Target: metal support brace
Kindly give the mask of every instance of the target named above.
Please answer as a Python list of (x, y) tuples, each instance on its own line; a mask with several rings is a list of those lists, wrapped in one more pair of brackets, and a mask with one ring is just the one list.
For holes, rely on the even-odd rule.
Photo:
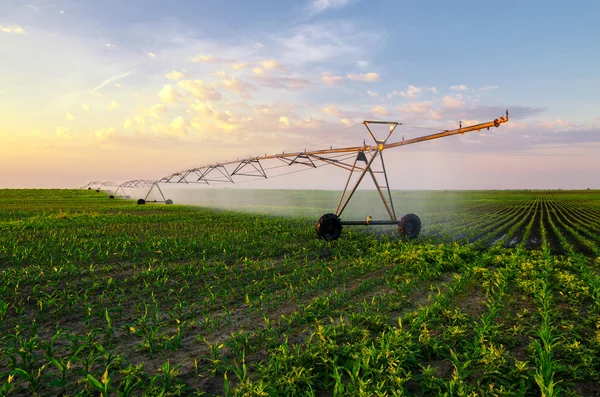
[[(387, 141), (395, 129), (400, 123), (375, 122), (365, 121), (364, 124), (370, 135), (377, 144), (375, 151), (371, 153), (371, 158), (367, 160), (366, 151), (360, 151), (358, 152), (342, 193), (337, 205), (335, 213), (338, 217), (342, 214), (367, 172), (369, 173), (391, 220), (381, 222), (390, 222), (393, 224), (397, 222), (394, 206), (384, 161), (382, 153)], [(369, 123), (386, 124), (390, 125), (388, 136), (383, 140), (377, 140), (368, 125)], [(356, 163), (361, 160), (367, 164), (361, 171), (358, 179), (349, 193), (347, 194), (349, 184), (353, 174), (357, 168)], [(381, 171), (374, 171), (372, 167), (374, 160), (378, 157), (380, 158), (382, 169)], [(380, 185), (375, 173), (383, 173), (385, 182), (385, 186)], [(373, 224), (370, 220), (364, 224)]]
[(158, 183), (159, 182), (154, 182), (150, 188), (147, 194), (144, 199), (146, 201), (150, 194), (156, 185), (156, 187), (163, 198), (163, 202), (166, 202), (166, 199)]
[[(219, 182), (234, 183), (234, 182), (226, 168), (222, 165), (218, 164), (219, 165), (210, 166), (203, 172), (202, 172), (200, 177), (198, 181), (204, 180), (207, 184), (210, 182)], [(208, 179), (207, 177), (212, 171), (217, 170), (225, 179)]]
[(121, 190), (123, 194), (123, 197), (126, 196), (126, 192), (124, 191), (123, 184), (120, 185), (116, 188), (114, 193), (113, 194), (116, 198), (118, 195), (119, 190)]
[[(313, 161), (310, 158), (310, 157), (303, 153), (296, 155), (296, 157), (289, 163), (289, 167), (290, 166), (294, 164), (299, 164), (308, 166), (313, 168), (317, 168)], [(305, 159), (309, 161), (302, 161), (298, 159)]]
[[(260, 177), (268, 178), (259, 160), (255, 159), (248, 160), (242, 160), (231, 174), (231, 176), (237, 175), (241, 176)], [(248, 166), (251, 167), (250, 171), (241, 172), (241, 171)]]
[[(344, 199), (349, 183), (353, 174), (353, 171), (351, 171), (348, 178), (345, 186), (339, 201), (335, 213), (339, 218), (346, 207), (365, 175), (369, 170), (372, 163), (378, 155), (380, 151), (376, 151), (371, 158), (363, 170), (360, 174), (358, 179), (348, 196)], [(354, 167), (355, 166), (359, 156), (358, 153), (354, 163)]]

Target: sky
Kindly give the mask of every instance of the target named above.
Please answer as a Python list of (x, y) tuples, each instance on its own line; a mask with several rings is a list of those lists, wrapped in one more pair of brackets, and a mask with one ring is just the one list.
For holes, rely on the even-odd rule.
[[(401, 121), (390, 142), (495, 119), (508, 110), (512, 119), (501, 127), (384, 151), (392, 189), (573, 189), (600, 188), (600, 52), (596, 50), (600, 35), (596, 21), (600, 11), (600, 1), (490, 1), (244, 0), (0, 0), (0, 188), (31, 187), (77, 188), (93, 180), (157, 179), (181, 170), (205, 164), (285, 151), (359, 145), (370, 138), (361, 122), (365, 120)], [(343, 189), (345, 174), (325, 168), (243, 185), (239, 187), (323, 189)]]

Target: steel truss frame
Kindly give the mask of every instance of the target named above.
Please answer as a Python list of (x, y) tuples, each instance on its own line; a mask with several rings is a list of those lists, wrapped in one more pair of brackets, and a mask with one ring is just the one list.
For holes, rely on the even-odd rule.
[[(172, 204), (172, 201), (166, 198), (162, 190), (159, 185), (158, 181), (152, 181), (152, 182), (151, 186), (144, 199), (143, 198), (143, 202), (144, 204), (155, 187), (159, 192), (163, 199), (164, 200), (154, 200), (151, 202), (163, 202), (167, 204)], [(139, 202), (138, 200), (138, 204), (143, 204)]]
[[(150, 180), (131, 180), (122, 183), (118, 185), (113, 194), (114, 197), (129, 198), (129, 196), (125, 190), (127, 188), (131, 188), (135, 189), (151, 187), (154, 181)], [(119, 196), (119, 190), (123, 194)]]
[[(461, 123), (459, 128), (391, 143), (387, 143), (398, 126), (403, 124), (399, 122), (379, 121), (362, 121), (375, 145), (367, 145), (328, 149), (277, 154), (252, 157), (239, 160), (211, 164), (176, 172), (155, 181), (144, 181), (152, 183), (145, 199), (139, 199), (145, 202), (154, 188), (158, 189), (165, 203), (170, 204), (172, 200), (167, 200), (159, 184), (183, 183), (188, 184), (235, 183), (234, 177), (252, 177), (269, 179), (268, 170), (287, 166), (298, 165), (314, 168), (330, 165), (346, 170), (349, 174), (335, 210), (335, 216), (339, 219), (367, 174), (371, 177), (377, 191), (389, 217), (389, 220), (373, 220), (369, 217), (362, 221), (340, 221), (342, 225), (398, 225), (399, 221), (396, 215), (383, 154), (384, 150), (475, 131), (488, 130), (492, 127), (498, 127), (509, 120), (509, 115), (507, 110), (505, 115), (491, 121), (463, 127)], [(370, 127), (372, 125), (389, 125), (389, 133), (385, 139), (377, 139)], [(275, 159), (285, 164), (264, 169), (262, 162)], [(358, 172), (358, 177), (352, 186), (350, 185), (352, 178)], [(376, 169), (376, 163), (381, 167)]]
[(91, 181), (81, 187), (81, 189), (95, 190), (99, 191), (104, 190), (111, 190), (108, 188), (112, 187), (117, 186), (117, 183), (113, 181), (105, 181), (98, 180), (94, 181)]
[[(153, 184), (146, 198), (152, 190), (156, 186), (164, 197), (158, 183), (201, 183), (205, 184), (218, 183), (235, 183), (234, 177), (255, 177), (269, 179), (266, 171), (280, 167), (263, 168), (262, 161), (276, 159), (288, 166), (301, 165), (312, 168), (316, 168), (326, 165), (331, 165), (349, 171), (349, 175), (335, 210), (335, 215), (340, 217), (367, 174), (371, 177), (389, 216), (389, 220), (371, 220), (369, 216), (365, 221), (343, 221), (342, 225), (380, 225), (399, 224), (393, 202), (383, 155), (383, 151), (389, 149), (474, 131), (488, 130), (492, 127), (498, 127), (509, 120), (509, 115), (507, 110), (505, 115), (491, 121), (450, 130), (392, 143), (387, 143), (398, 126), (403, 124), (399, 122), (377, 121), (362, 121), (375, 144), (351, 147), (325, 149), (321, 150), (286, 153), (253, 157), (244, 159), (207, 165), (173, 173), (160, 179)], [(389, 125), (389, 132), (386, 138), (382, 140), (376, 138), (370, 125)], [(357, 179), (350, 188), (350, 183), (355, 172), (359, 174)], [(379, 158), (380, 168), (375, 168), (375, 164)], [(376, 175), (382, 174), (381, 182)], [(233, 168), (231, 173), (227, 167)]]

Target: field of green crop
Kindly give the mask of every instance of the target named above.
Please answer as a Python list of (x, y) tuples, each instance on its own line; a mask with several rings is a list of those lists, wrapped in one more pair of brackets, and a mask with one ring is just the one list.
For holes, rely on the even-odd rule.
[[(227, 211), (188, 206), (152, 204), (137, 206), (134, 201), (108, 199), (106, 194), (83, 190), (0, 190), (0, 396), (65, 395), (102, 396), (525, 396), (600, 396), (600, 191), (449, 192), (397, 192), (396, 208), (402, 213), (417, 212), (423, 223), (422, 238), (403, 241), (390, 229), (344, 229), (341, 239), (330, 243), (315, 238), (315, 215), (292, 209), (293, 217)], [(266, 192), (283, 205), (302, 195), (302, 205), (320, 215), (331, 210), (329, 192)], [(261, 212), (286, 213), (270, 202)]]

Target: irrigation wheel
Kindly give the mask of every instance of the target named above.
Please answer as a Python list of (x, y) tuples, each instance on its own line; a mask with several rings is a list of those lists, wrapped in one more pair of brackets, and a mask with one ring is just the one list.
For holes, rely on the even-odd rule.
[(165, 204), (169, 205), (174, 203), (173, 202), (171, 199), (167, 199), (165, 202)]
[(332, 213), (329, 213), (322, 216), (318, 221), (316, 225), (316, 233), (320, 238), (329, 241), (337, 240), (340, 236), (342, 231), (342, 226), (341, 221), (338, 216)]
[(400, 220), (398, 225), (398, 229), (400, 236), (407, 237), (411, 239), (417, 238), (420, 232), (421, 228), (421, 223), (420, 219), (417, 215), (413, 214), (405, 214)]
[(144, 205), (146, 203), (144, 199), (138, 199), (137, 204), (140, 205)]

